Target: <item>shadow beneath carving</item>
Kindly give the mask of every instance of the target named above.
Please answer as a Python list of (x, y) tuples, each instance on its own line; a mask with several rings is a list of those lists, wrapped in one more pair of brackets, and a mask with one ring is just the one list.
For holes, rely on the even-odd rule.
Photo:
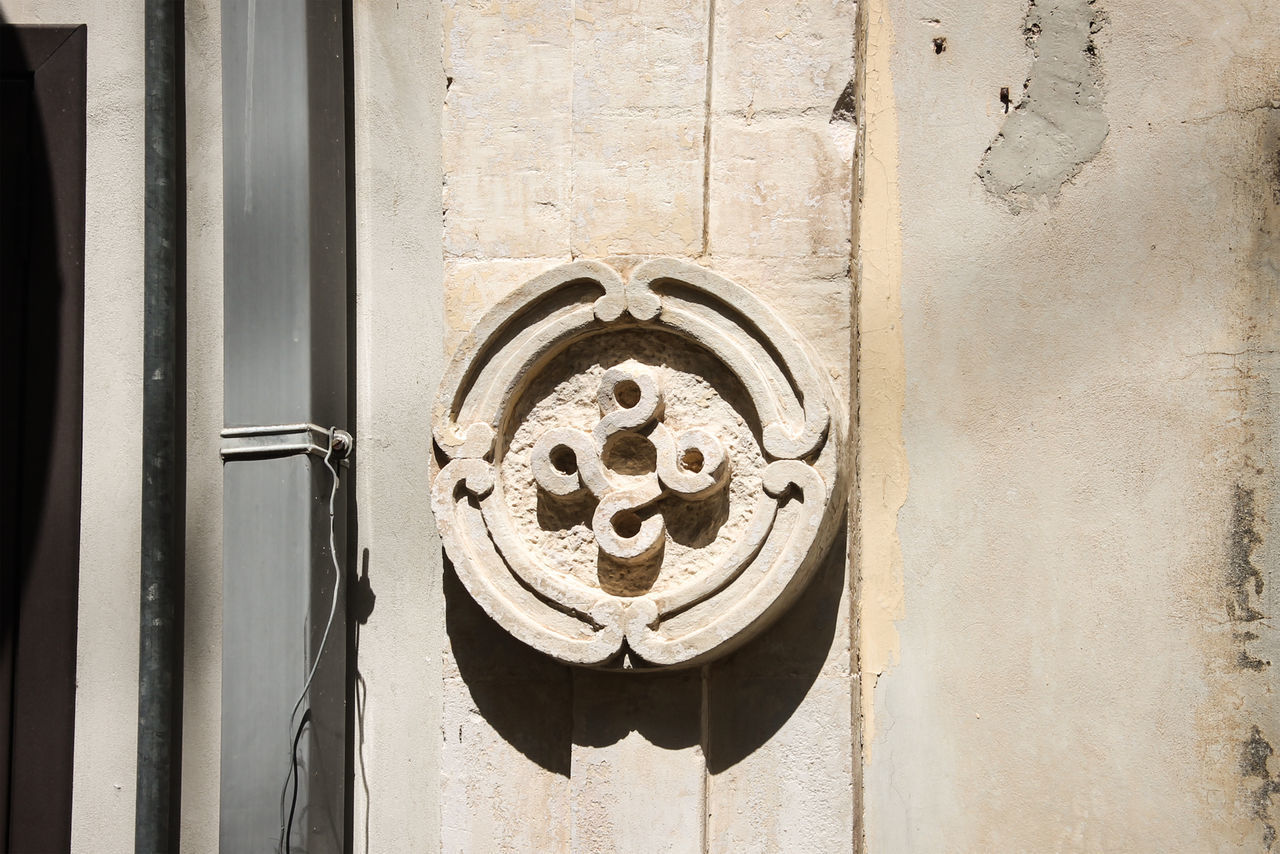
[[(607, 672), (565, 666), (516, 640), (487, 616), (463, 587), (447, 558), (444, 580), (446, 628), (454, 661), (478, 712), (502, 739), (544, 769), (567, 777), (570, 773), (573, 746), (607, 748), (634, 733), (660, 749), (681, 750), (701, 743), (705, 677), (707, 770), (714, 775), (731, 768), (774, 739), (810, 695), (825, 667), (842, 684), (848, 680), (848, 651), (833, 648), (846, 585), (845, 563), (847, 528), (842, 526), (807, 589), (777, 622), (728, 658), (705, 667), (671, 672)], [(847, 708), (850, 701), (842, 694), (835, 699)]]
[(847, 681), (848, 651), (833, 649), (845, 585), (846, 528), (841, 528), (808, 587), (780, 620), (728, 658), (705, 667), (672, 672), (614, 673), (581, 669), (573, 671), (574, 709), (573, 743), (578, 746), (607, 747), (635, 732), (660, 749), (681, 750), (701, 743), (703, 703), (707, 702), (707, 763), (710, 773), (719, 773), (739, 763), (773, 739), (806, 700), (829, 661), (832, 674)]
[[(845, 569), (848, 526), (843, 524), (806, 590), (778, 622), (723, 661), (712, 663), (708, 669), (707, 711), (708, 721), (707, 767), (713, 775), (733, 767), (773, 739), (809, 696), (825, 667), (838, 680), (848, 681), (848, 651), (832, 649), (847, 584)], [(832, 714), (848, 713), (850, 700), (836, 699), (844, 705), (843, 710), (833, 708)]]
[(701, 671), (696, 669), (667, 673), (614, 673), (582, 669), (574, 673), (574, 719), (573, 742), (579, 746), (600, 748), (615, 744), (635, 731), (649, 743), (663, 749), (680, 750), (697, 745), (701, 738)]
[(446, 556), (443, 582), (446, 628), (450, 651), (478, 713), (505, 741), (543, 769), (568, 777), (571, 763), (573, 694), (570, 668), (521, 643), (492, 621), (464, 588)]

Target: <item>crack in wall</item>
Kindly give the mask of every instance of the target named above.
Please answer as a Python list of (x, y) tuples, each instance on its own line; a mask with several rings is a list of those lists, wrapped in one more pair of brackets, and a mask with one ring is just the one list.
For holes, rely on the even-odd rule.
[(708, 0), (708, 14), (705, 80), (706, 78), (705, 103), (703, 196), (702, 215), (702, 236), (701, 255), (705, 257), (709, 255), (711, 165), (712, 115), (715, 22), (716, 16), (716, 0)]

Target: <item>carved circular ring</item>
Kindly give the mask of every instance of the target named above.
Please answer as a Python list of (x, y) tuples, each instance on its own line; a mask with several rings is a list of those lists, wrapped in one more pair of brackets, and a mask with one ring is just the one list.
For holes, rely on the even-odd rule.
[(529, 281), (488, 312), (459, 348), (443, 380), (433, 415), (436, 454), (431, 502), (446, 549), (465, 588), (495, 621), (519, 640), (567, 663), (605, 668), (675, 667), (702, 663), (740, 646), (784, 611), (807, 584), (839, 524), (845, 500), (843, 418), (832, 388), (795, 334), (750, 291), (703, 267), (662, 257), (641, 263), (626, 275), (600, 261), (568, 263)]

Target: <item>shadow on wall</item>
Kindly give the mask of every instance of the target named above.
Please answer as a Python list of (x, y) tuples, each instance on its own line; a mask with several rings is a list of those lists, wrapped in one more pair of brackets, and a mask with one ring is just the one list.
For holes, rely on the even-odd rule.
[[(505, 741), (543, 769), (569, 777), (573, 745), (605, 748), (635, 731), (652, 745), (671, 750), (685, 749), (703, 742), (703, 668), (669, 672), (604, 672), (566, 666), (514, 639), (483, 612), (462, 585), (445, 557), (446, 630), (457, 669), (477, 712)], [(846, 528), (841, 528), (805, 592), (776, 623), (735, 653), (706, 667), (708, 741), (703, 746), (710, 773), (728, 770), (763, 746), (784, 726), (808, 694), (831, 654), (845, 585)]]

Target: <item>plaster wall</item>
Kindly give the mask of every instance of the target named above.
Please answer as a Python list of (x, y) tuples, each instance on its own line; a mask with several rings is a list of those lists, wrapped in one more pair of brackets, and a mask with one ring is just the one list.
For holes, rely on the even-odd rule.
[(866, 851), (1263, 851), (1276, 836), (1276, 662), (1280, 644), (1274, 626), (1275, 413), (1280, 125), (1276, 3), (1248, 2), (1231, 6), (1098, 0), (955, 4), (925, 0), (870, 0), (868, 7), (865, 174), (861, 240), (862, 614)]
[[(143, 5), (142, 1), (3, 0), (0, 17), (13, 24), (86, 24), (88, 32), (84, 406), (84, 440), (73, 808), (73, 851), (96, 852), (133, 851), (136, 763), (143, 313)], [(183, 847), (189, 851), (216, 849), (218, 728), (221, 466), (217, 450), (221, 416), (221, 171), (219, 43), (216, 0), (188, 0), (187, 11), (188, 153), (187, 240), (188, 314), (188, 495)]]
[(222, 543), (223, 469), (220, 453), (220, 432), (223, 426), (223, 193), (222, 86), (220, 0), (185, 0), (186, 52), (185, 60), (187, 189), (187, 340), (186, 459), (187, 497), (182, 770), (181, 851), (208, 852), (218, 849), (222, 642)]
[[(84, 400), (84, 452), (82, 474), (80, 605), (78, 620), (76, 729), (73, 794), (73, 847), (80, 851), (124, 851), (132, 849), (136, 758), (141, 451), (143, 232), (143, 108), (142, 3), (131, 0), (42, 2), (4, 1), (0, 10), (8, 23), (88, 24), (88, 44)], [(137, 43), (137, 50), (119, 48)]]
[(357, 290), (357, 445), (355, 469), (360, 568), (369, 592), (367, 622), (354, 628), (359, 670), (355, 709), (354, 851), (440, 851), (441, 656), (444, 643), (443, 555), (431, 516), (427, 466), (432, 448), (427, 414), (444, 364), (444, 319), (441, 244), (441, 184), (440, 126), (446, 81), (440, 60), (442, 8), (433, 0), (357, 0), (354, 5), (355, 151)]

